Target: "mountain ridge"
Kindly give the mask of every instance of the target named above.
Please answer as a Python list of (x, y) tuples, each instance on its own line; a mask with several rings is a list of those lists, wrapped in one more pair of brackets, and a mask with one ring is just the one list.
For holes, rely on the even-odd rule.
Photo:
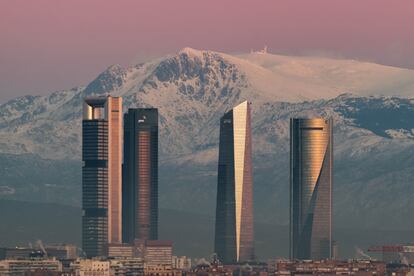
[[(55, 92), (47, 96), (24, 96), (0, 105), (0, 162), (7, 164), (21, 160), (18, 170), (0, 170), (2, 191), (0, 198), (30, 200), (51, 200), (55, 197), (64, 200), (63, 193), (69, 193), (71, 198), (65, 199), (72, 204), (80, 204), (81, 112), (83, 97), (90, 95), (114, 95), (123, 97), (125, 109), (135, 107), (158, 107), (160, 116), (160, 207), (181, 210), (197, 210), (201, 213), (213, 214), (216, 184), (219, 119), (225, 112), (245, 99), (253, 102), (253, 138), (256, 217), (259, 221), (286, 225), (288, 221), (288, 200), (289, 118), (322, 116), (334, 118), (334, 188), (336, 197), (334, 211), (340, 225), (360, 225), (368, 227), (384, 227), (384, 217), (396, 227), (411, 228), (414, 224), (404, 218), (414, 205), (409, 199), (409, 194), (414, 191), (410, 184), (414, 179), (414, 127), (414, 100), (414, 71), (354, 61), (281, 56), (259, 53), (234, 56), (210, 51), (200, 51), (188, 48), (175, 54), (126, 68), (116, 65), (109, 67), (86, 86)], [(58, 180), (55, 172), (48, 171), (47, 167), (55, 163), (58, 171), (67, 165), (73, 176)], [(199, 196), (198, 203), (188, 200), (194, 193)], [(45, 177), (40, 177), (31, 167), (36, 167)], [(49, 175), (56, 183), (46, 182)], [(392, 195), (398, 195), (398, 201), (393, 200)], [(383, 83), (385, 87), (375, 92)], [(53, 188), (44, 184), (54, 184)]]

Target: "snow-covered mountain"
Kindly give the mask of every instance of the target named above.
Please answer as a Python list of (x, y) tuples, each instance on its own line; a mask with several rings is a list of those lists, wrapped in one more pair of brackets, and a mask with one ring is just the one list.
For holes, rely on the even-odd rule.
[[(0, 163), (10, 164), (8, 153), (30, 161), (20, 168), (28, 173), (15, 176), (21, 180), (32, 174), (30, 163), (36, 161), (33, 155), (49, 160), (71, 160), (70, 167), (81, 159), (81, 109), (83, 96), (97, 94), (123, 95), (125, 108), (153, 106), (159, 108), (160, 118), (161, 201), (164, 207), (214, 213), (214, 207), (219, 119), (225, 112), (245, 99), (253, 102), (253, 130), (255, 178), (255, 190), (257, 218), (263, 221), (270, 220), (281, 223), (287, 223), (289, 141), (288, 118), (299, 116), (329, 116), (335, 119), (335, 212), (338, 223), (353, 225), (382, 225), (384, 215), (394, 222), (394, 227), (410, 227), (414, 225), (403, 218), (404, 212), (414, 210), (414, 206), (408, 198), (414, 191), (411, 184), (414, 179), (414, 100), (414, 71), (359, 61), (309, 57), (281, 56), (258, 52), (236, 56), (209, 51), (201, 51), (185, 48), (176, 54), (126, 68), (116, 65), (111, 66), (85, 87), (55, 92), (47, 96), (24, 96), (0, 105), (0, 154)], [(30, 185), (16, 187), (10, 177), (11, 167), (0, 168), (0, 176), (8, 175), (7, 182), (0, 179), (0, 191), (7, 191), (0, 197), (38, 200), (51, 190), (50, 186), (27, 179)], [(56, 182), (52, 193), (57, 195), (70, 187), (79, 196), (66, 201), (72, 204), (80, 201), (80, 161), (76, 176)], [(47, 175), (47, 162), (43, 161), (37, 167)], [(198, 194), (199, 202), (187, 200), (194, 193)], [(54, 200), (52, 195), (45, 200)]]
[(80, 114), (82, 98), (87, 95), (108, 93), (124, 96), (124, 107), (154, 106), (160, 108), (161, 122), (161, 136), (169, 147), (162, 147), (162, 152), (168, 155), (192, 154), (197, 148), (213, 142), (212, 138), (217, 134), (216, 128), (219, 117), (227, 110), (244, 99), (252, 101), (257, 114), (265, 104), (280, 102), (289, 102), (293, 103), (318, 99), (330, 99), (346, 92), (361, 96), (382, 95), (398, 95), (406, 97), (414, 97), (414, 71), (362, 62), (321, 58), (280, 56), (257, 52), (246, 55), (235, 56), (209, 51), (200, 51), (185, 47), (177, 54), (127, 68), (116, 65), (111, 66), (85, 87), (81, 87), (66, 91), (55, 92), (48, 96), (27, 96), (18, 98), (0, 106), (0, 151), (8, 153), (35, 153), (47, 158), (57, 159), (62, 158), (78, 159), (80, 155)]

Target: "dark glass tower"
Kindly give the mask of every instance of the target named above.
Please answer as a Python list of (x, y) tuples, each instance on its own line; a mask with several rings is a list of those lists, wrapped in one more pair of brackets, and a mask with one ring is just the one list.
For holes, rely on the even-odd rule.
[(290, 164), (290, 257), (293, 259), (310, 259), (315, 260), (324, 259), (328, 259), (332, 257), (332, 178), (333, 148), (332, 119), (314, 118), (316, 119), (291, 119), (290, 124), (290, 133), (291, 137), (290, 142), (291, 149)]
[(146, 240), (154, 240), (158, 239), (158, 110), (154, 108), (143, 108), (139, 109), (129, 109), (124, 116), (124, 153), (123, 176), (123, 243), (133, 243), (135, 239)]
[(121, 171), (122, 161), (122, 99), (117, 97), (92, 97), (84, 99), (82, 128), (83, 132), (82, 158), (83, 162), (82, 175), (82, 203), (83, 207), (82, 228), (82, 247), (87, 257), (104, 256), (107, 254), (107, 247), (108, 243), (119, 243), (122, 241), (121, 232), (121, 207), (121, 200), (122, 175)]
[(250, 103), (245, 101), (224, 115), (220, 121), (220, 130), (219, 153), (216, 217), (215, 234), (215, 251), (220, 261), (224, 263), (231, 263), (249, 261), (254, 259), (253, 204), (252, 150), (251, 131), (251, 110)]

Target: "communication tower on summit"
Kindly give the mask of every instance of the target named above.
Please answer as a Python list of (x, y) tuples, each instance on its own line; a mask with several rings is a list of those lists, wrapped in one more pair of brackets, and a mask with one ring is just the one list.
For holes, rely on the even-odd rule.
[(264, 45), (264, 48), (262, 50), (254, 51), (252, 48), (250, 51), (251, 55), (253, 53), (263, 54), (267, 54), (268, 53), (268, 49), (267, 45)]

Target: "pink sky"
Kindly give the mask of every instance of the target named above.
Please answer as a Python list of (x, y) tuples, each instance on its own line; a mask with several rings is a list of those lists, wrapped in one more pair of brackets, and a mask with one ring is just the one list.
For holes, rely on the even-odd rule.
[(258, 49), (267, 44), (271, 52), (300, 54), (324, 53), (373, 61), (385, 64), (414, 68), (414, 1), (358, 0), (303, 0), (267, 1), (185, 0), (181, 1), (169, 0), (134, 1), (72, 0), (68, 1), (46, 0), (5, 0), (0, 2), (0, 103), (17, 96), (28, 94), (46, 94), (53, 91), (86, 84), (109, 65), (116, 63), (127, 65), (167, 53), (172, 53), (183, 47), (231, 52), (247, 52), (252, 48)]

